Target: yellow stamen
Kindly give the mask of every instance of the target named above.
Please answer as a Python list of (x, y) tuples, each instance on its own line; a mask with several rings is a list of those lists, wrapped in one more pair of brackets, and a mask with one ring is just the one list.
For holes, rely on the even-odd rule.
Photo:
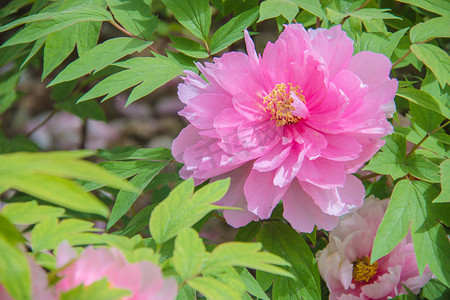
[(266, 104), (266, 109), (265, 107), (263, 111), (270, 112), (271, 116), (271, 120), (276, 120), (277, 126), (283, 126), (289, 124), (295, 124), (301, 119), (291, 113), (296, 109), (292, 104), (295, 101), (292, 97), (291, 93), (294, 93), (302, 102), (306, 102), (301, 89), (297, 86), (294, 87), (290, 82), (287, 87), (286, 84), (282, 83), (276, 85), (269, 95), (263, 98), (264, 102), (262, 103)]
[(370, 264), (370, 259), (367, 255), (363, 257), (359, 258), (353, 263), (353, 280), (357, 282), (367, 282), (371, 280), (376, 274), (377, 272), (378, 264), (376, 261), (372, 264)]

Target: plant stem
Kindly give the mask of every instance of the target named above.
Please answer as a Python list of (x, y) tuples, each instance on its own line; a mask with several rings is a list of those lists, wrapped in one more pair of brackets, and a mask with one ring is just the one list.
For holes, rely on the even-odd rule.
[(448, 121), (446, 122), (442, 125), (430, 132), (427, 132), (427, 133), (418, 144), (414, 145), (414, 146), (407, 155), (406, 154), (405, 160), (416, 150), (433, 134), (439, 130), (445, 127), (450, 124), (450, 120), (446, 120)]
[(87, 140), (88, 128), (88, 120), (86, 119), (85, 118), (82, 122), (81, 135), (81, 139), (79, 148), (81, 149), (85, 149)]
[(381, 176), (381, 174), (375, 173), (370, 173), (370, 174), (363, 176), (360, 178), (361, 181), (366, 180), (377, 177), (377, 176)]
[[(353, 11), (357, 11), (363, 8), (371, 2), (373, 0), (367, 0), (356, 9)], [(348, 16), (344, 17), (340, 24), (341, 26), (350, 16), (351, 15), (346, 15)]]
[(27, 132), (26, 136), (29, 137), (36, 131), (43, 126), (55, 115), (58, 110), (54, 109), (43, 121), (34, 128), (28, 133)]
[(316, 24), (315, 25), (316, 29), (320, 27), (320, 18), (318, 17), (316, 17)]
[(392, 69), (393, 69), (402, 61), (413, 51), (410, 49), (400, 58), (392, 65)]
[[(138, 37), (128, 31), (124, 28), (122, 27), (117, 23), (113, 21), (109, 21), (109, 23), (122, 32), (129, 36), (133, 38), (139, 39), (145, 41), (147, 40)], [(153, 46), (149, 45), (148, 48), (152, 51), (156, 53), (161, 55)]]
[[(402, 61), (412, 52), (411, 47), (410, 48), (399, 60), (398, 60), (393, 64), (391, 69), (394, 69), (395, 65), (396, 66)], [(430, 38), (422, 42), (416, 43), (415, 45), (423, 44), (428, 42), (434, 38)]]

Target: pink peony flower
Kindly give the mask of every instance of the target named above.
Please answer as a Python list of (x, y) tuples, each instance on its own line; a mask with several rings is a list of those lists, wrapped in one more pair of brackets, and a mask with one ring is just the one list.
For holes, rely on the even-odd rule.
[(70, 263), (67, 267), (63, 268), (58, 274), (62, 279), (56, 284), (56, 291), (67, 291), (83, 284), (87, 286), (97, 281), (106, 277), (111, 287), (130, 290), (133, 294), (123, 300), (166, 300), (175, 299), (177, 292), (177, 286), (176, 282), (173, 278), (167, 279), (163, 279), (162, 273), (158, 266), (148, 261), (142, 261), (138, 263), (128, 263), (122, 253), (117, 248), (99, 248), (87, 247), (78, 258), (75, 251), (67, 242), (62, 242), (58, 248), (57, 257), (57, 267), (61, 268)]
[[(36, 264), (36, 262), (28, 255), (27, 258), (30, 268), (32, 289), (31, 290), (32, 300), (56, 300), (57, 298), (56, 292), (51, 288), (49, 286), (46, 272), (43, 268)], [(2, 284), (0, 282), (0, 299), (3, 300), (14, 300), (8, 293)]]
[(419, 274), (411, 236), (409, 234), (389, 254), (370, 264), (371, 251), (376, 233), (383, 217), (389, 200), (380, 201), (371, 198), (366, 200), (364, 206), (357, 211), (343, 217), (339, 225), (329, 234), (329, 243), (325, 249), (318, 254), (318, 262), (319, 270), (330, 291), (330, 300), (351, 300), (389, 299), (401, 294), (407, 293), (402, 284), (406, 286), (413, 292), (417, 294), (421, 288), (430, 280), (432, 273), (427, 267), (421, 277)]
[(185, 71), (187, 75), (179, 86), (178, 93), (180, 100), (187, 105), (179, 114), (187, 118), (191, 124), (183, 129), (172, 145), (172, 152), (175, 158), (185, 166), (179, 171), (182, 178), (192, 177), (199, 183), (210, 178), (214, 180), (231, 176), (231, 186), (227, 194), (218, 204), (241, 207), (244, 211), (225, 211), (224, 215), (230, 225), (240, 227), (253, 220), (268, 218), (279, 201), (283, 199), (285, 217), (295, 229), (305, 232), (313, 231), (314, 225), (329, 231), (337, 225), (338, 217), (362, 205), (365, 193), (363, 185), (357, 178), (351, 175), (375, 154), (385, 142), (380, 139), (393, 131), (385, 115), (391, 116), (395, 110), (393, 99), (398, 85), (397, 80), (388, 78), (392, 63), (382, 54), (364, 51), (353, 56), (353, 42), (339, 26), (328, 29), (305, 30), (301, 24), (286, 25), (284, 31), (275, 43), (268, 43), (262, 56), (257, 54), (249, 34), (244, 32), (248, 55), (238, 52), (227, 53), (213, 62), (197, 65), (208, 82), (193, 72)]

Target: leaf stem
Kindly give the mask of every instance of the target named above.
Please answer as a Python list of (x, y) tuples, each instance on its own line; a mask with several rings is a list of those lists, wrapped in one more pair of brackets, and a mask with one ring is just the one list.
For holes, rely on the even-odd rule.
[[(410, 47), (408, 51), (392, 65), (391, 69), (394, 69), (395, 67), (396, 66), (402, 61), (412, 52), (411, 47)], [(430, 38), (422, 42), (421, 42), (414, 44), (417, 45), (427, 43), (429, 41), (433, 39), (434, 38)]]
[(415, 144), (414, 146), (407, 155), (406, 154), (405, 160), (416, 150), (433, 134), (439, 130), (445, 127), (450, 124), (450, 120), (446, 120), (448, 121), (446, 122), (437, 128), (430, 132), (427, 132), (427, 133), (418, 144)]
[[(359, 6), (359, 7), (354, 10), (355, 11), (357, 11), (363, 8), (371, 2), (373, 0), (366, 0), (366, 1)], [(341, 25), (351, 16), (349, 15), (348, 15), (344, 17), (340, 24)]]
[(29, 137), (35, 132), (43, 126), (56, 114), (58, 110), (54, 109), (44, 120), (29, 132), (25, 135), (28, 137)]
[[(133, 38), (134, 38), (146, 41), (147, 40), (138, 37), (131, 33), (114, 21), (109, 21), (109, 23), (122, 32), (127, 35)], [(149, 45), (148, 48), (152, 51), (160, 55), (161, 55), (153, 46)]]
[(382, 175), (374, 172), (372, 173), (371, 173), (367, 175), (363, 176), (359, 178), (361, 181), (370, 179), (374, 178), (378, 176), (380, 176)]
[(410, 49), (400, 58), (392, 65), (392, 69), (393, 69), (402, 61), (413, 51)]

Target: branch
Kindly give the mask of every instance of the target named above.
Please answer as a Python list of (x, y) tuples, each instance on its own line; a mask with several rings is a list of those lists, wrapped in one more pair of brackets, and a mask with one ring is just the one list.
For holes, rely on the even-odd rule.
[[(109, 23), (122, 32), (127, 35), (133, 38), (139, 39), (142, 40), (146, 40), (141, 38), (140, 38), (131, 33), (124, 28), (122, 27), (117, 23), (113, 21), (109, 21)], [(148, 48), (154, 52), (160, 55), (161, 55), (153, 46), (149, 45)]]
[(427, 132), (427, 133), (423, 139), (422, 137), (422, 139), (418, 144), (414, 145), (414, 146), (407, 155), (406, 154), (405, 160), (416, 150), (433, 134), (439, 130), (445, 127), (450, 124), (450, 120), (446, 120), (448, 121), (446, 122), (442, 125), (430, 132)]
[(29, 137), (36, 131), (43, 126), (55, 115), (58, 110), (54, 109), (44, 120), (29, 132), (25, 135), (28, 137)]
[[(363, 8), (371, 2), (373, 0), (367, 0), (356, 9), (353, 11), (357, 11)], [(348, 16), (344, 17), (340, 24), (341, 26), (350, 16), (351, 15), (346, 15)]]

